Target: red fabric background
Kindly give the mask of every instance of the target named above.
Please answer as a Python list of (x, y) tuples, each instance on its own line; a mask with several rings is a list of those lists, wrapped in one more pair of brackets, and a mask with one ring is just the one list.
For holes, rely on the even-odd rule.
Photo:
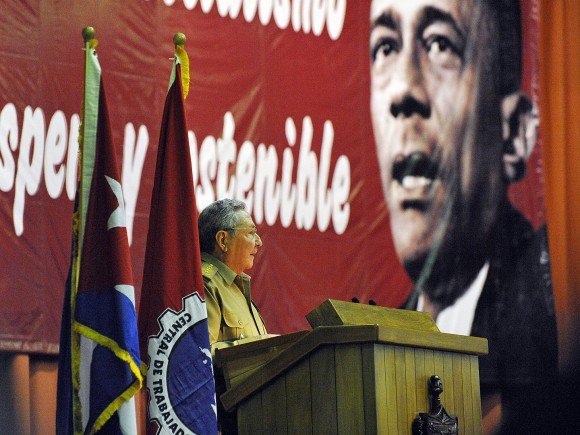
[[(80, 112), (82, 89), (82, 28), (89, 24), (96, 29), (99, 57), (107, 90), (113, 137), (122, 163), (125, 125), (146, 126), (149, 140), (136, 206), (131, 249), (137, 294), (140, 290), (157, 141), (173, 51), (172, 35), (179, 31), (186, 34), (191, 66), (191, 88), (186, 104), (188, 128), (196, 134), (198, 147), (207, 135), (221, 138), (225, 112), (232, 112), (236, 126), (234, 138), (238, 153), (244, 141), (250, 140), (256, 150), (259, 144), (274, 145), (278, 158), (278, 181), (281, 176), (283, 151), (290, 148), (294, 158), (293, 182), (296, 178), (303, 117), (311, 117), (313, 126), (312, 150), (320, 160), (324, 121), (331, 121), (334, 131), (328, 187), (338, 158), (343, 154), (350, 162), (350, 215), (346, 232), (337, 235), (331, 224), (326, 231), (298, 229), (294, 221), (285, 229), (278, 219), (274, 225), (258, 224), (264, 245), (252, 272), (253, 296), (271, 332), (284, 333), (308, 327), (304, 315), (328, 298), (374, 300), (380, 305), (397, 306), (407, 298), (411, 286), (394, 253), (378, 172), (369, 113), (368, 1), (348, 1), (343, 29), (338, 39), (332, 41), (325, 28), (320, 36), (276, 26), (273, 19), (263, 26), (256, 17), (250, 24), (242, 18), (222, 18), (214, 7), (206, 14), (199, 5), (188, 11), (181, 0), (169, 7), (161, 1), (134, 0), (129, 2), (99, 0), (67, 2), (5, 0), (0, 25), (0, 111), (14, 103), (18, 117), (18, 148), (10, 152), (17, 167), (25, 107), (41, 108), (45, 118), (45, 133), (55, 111), (63, 110), (70, 130), (70, 116)], [(13, 221), (14, 187), (0, 192), (0, 350), (48, 353), (57, 353), (62, 297), (69, 263), (72, 205), (64, 190), (56, 200), (50, 197), (44, 184), (44, 166), (38, 192), (25, 196), (23, 234), (17, 237)], [(528, 178), (512, 188), (511, 198), (536, 226), (544, 222), (543, 170), (539, 145), (528, 164)], [(524, 90), (537, 99), (538, 91), (537, 14), (528, 0), (524, 4)], [(297, 128), (297, 145), (288, 147), (285, 134), (285, 121), (292, 117)], [(0, 161), (6, 162), (6, 130), (0, 133)]]

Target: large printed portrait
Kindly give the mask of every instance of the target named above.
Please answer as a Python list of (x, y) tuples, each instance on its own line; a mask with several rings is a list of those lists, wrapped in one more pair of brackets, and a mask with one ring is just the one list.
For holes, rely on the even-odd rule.
[(372, 0), (371, 5), (369, 42), (371, 87), (370, 108), (383, 192), (389, 210), (390, 226), (397, 257), (414, 283), (414, 289), (405, 304), (406, 308), (429, 312), (442, 332), (484, 337), (489, 340), (489, 355), (479, 358), (483, 399), (501, 399), (506, 424), (529, 413), (523, 406), (526, 398), (548, 379), (553, 380), (557, 371), (556, 325), (551, 285), (546, 226), (535, 227), (508, 199), (508, 187), (526, 177), (526, 161), (532, 152), (537, 138), (538, 114), (534, 103), (522, 90), (522, 28), (520, 0), (416, 0)]

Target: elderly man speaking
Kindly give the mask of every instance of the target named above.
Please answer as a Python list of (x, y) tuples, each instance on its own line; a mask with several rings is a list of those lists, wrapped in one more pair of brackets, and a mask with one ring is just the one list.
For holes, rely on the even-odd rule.
[(231, 346), (238, 339), (266, 335), (266, 329), (262, 318), (251, 300), (250, 287), (250, 277), (243, 272), (253, 267), (254, 258), (262, 244), (255, 225), (243, 202), (224, 198), (211, 204), (203, 210), (198, 219), (202, 260), (202, 270), (208, 315), (209, 334), (212, 353), (218, 348)]

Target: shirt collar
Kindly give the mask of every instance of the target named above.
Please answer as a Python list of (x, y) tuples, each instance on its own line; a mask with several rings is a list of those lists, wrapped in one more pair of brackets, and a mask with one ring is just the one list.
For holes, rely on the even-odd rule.
[[(212, 255), (204, 252), (202, 252), (201, 255), (202, 260), (215, 266), (227, 285), (231, 285), (235, 279), (238, 275), (232, 270), (224, 263)], [(239, 275), (243, 280), (248, 280), (248, 282), (250, 278), (247, 274), (243, 273)]]
[[(488, 260), (480, 270), (477, 276), (462, 296), (461, 296), (450, 306), (442, 310), (437, 317), (436, 324), (441, 332), (450, 333), (461, 335), (470, 335), (473, 323), (476, 307), (482, 292), (488, 273), (490, 265)], [(417, 306), (417, 311), (423, 311), (424, 301), (424, 296), (421, 292)]]

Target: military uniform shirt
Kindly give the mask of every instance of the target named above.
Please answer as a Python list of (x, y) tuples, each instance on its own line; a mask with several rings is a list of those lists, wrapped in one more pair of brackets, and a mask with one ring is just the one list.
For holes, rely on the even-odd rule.
[(228, 266), (213, 256), (202, 252), (202, 270), (208, 319), (209, 336), (212, 352), (217, 348), (227, 347), (233, 345), (235, 340), (267, 334), (264, 323), (255, 305), (251, 302), (250, 283), (250, 277), (245, 274), (236, 275)]

